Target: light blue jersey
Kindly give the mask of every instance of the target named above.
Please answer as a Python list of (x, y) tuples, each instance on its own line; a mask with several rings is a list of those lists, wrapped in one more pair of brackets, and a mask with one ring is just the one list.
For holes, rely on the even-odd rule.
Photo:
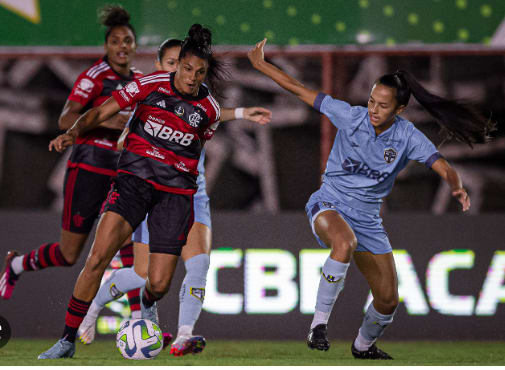
[[(310, 197), (306, 209), (312, 226), (317, 215), (324, 210), (333, 209), (339, 212), (354, 230), (358, 240), (358, 250), (369, 250), (375, 253), (388, 253), (391, 249), (387, 236), (382, 227), (382, 221), (379, 215), (382, 199), (390, 193), (398, 173), (413, 159), (430, 167), (441, 156), (432, 142), (410, 122), (398, 116), (393, 124), (389, 129), (377, 136), (370, 121), (367, 108), (360, 106), (352, 106), (345, 102), (335, 99), (328, 95), (320, 93), (315, 99), (314, 107), (326, 116), (338, 129), (322, 180), (322, 187)], [(375, 233), (381, 241), (367, 240)], [(319, 243), (323, 245), (316, 234)]]
[[(210, 228), (211, 228), (210, 208), (209, 203), (209, 198), (206, 192), (205, 170), (204, 166), (205, 156), (205, 149), (203, 147), (197, 168), (199, 173), (197, 180), (198, 189), (194, 196), (193, 203), (194, 201), (194, 221), (204, 224)], [(132, 236), (132, 241), (149, 244), (149, 234), (147, 224), (147, 219), (148, 215), (146, 215), (146, 219), (137, 227)]]

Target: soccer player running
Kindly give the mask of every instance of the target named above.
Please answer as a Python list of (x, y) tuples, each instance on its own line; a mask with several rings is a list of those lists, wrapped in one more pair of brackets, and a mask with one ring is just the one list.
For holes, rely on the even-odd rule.
[[(198, 164), (197, 192), (194, 196), (194, 209), (195, 221), (188, 236), (188, 240), (181, 253), (181, 257), (185, 264), (186, 274), (180, 290), (179, 320), (177, 338), (172, 344), (170, 353), (176, 356), (181, 356), (191, 353), (198, 353), (202, 351), (206, 343), (202, 336), (193, 336), (193, 329), (202, 309), (205, 293), (206, 278), (210, 262), (209, 257), (211, 246), (211, 223), (209, 203), (209, 198), (206, 192), (206, 185), (204, 171), (205, 150), (203, 148)], [(93, 342), (95, 335), (96, 320), (101, 309), (109, 302), (117, 298), (125, 292), (144, 286), (147, 276), (149, 233), (146, 219), (134, 232), (132, 239), (134, 243), (134, 267), (117, 270), (102, 284), (85, 317), (80, 326), (77, 334), (83, 343), (88, 344)], [(155, 64), (157, 71), (175, 72), (178, 65), (182, 41), (174, 39), (169, 39), (160, 44)], [(271, 111), (260, 107), (249, 107), (247, 108), (222, 108), (220, 122), (241, 118), (262, 124), (268, 123), (271, 118)], [(136, 313), (132, 313), (132, 318), (139, 318)], [(128, 132), (127, 127), (122, 137)], [(121, 146), (121, 138), (117, 145)]]
[(156, 72), (131, 82), (98, 107), (91, 109), (81, 116), (68, 131), (50, 142), (49, 148), (60, 152), (75, 142), (77, 138), (126, 107), (136, 105), (125, 144), (118, 161), (118, 172), (99, 221), (94, 241), (85, 265), (77, 280), (68, 307), (63, 335), (53, 347), (39, 355), (39, 359), (72, 357), (75, 352), (75, 339), (78, 328), (99, 288), (105, 268), (123, 243), (149, 213), (147, 222), (150, 233), (149, 247), (148, 276), (141, 298), (142, 317), (156, 322), (156, 301), (162, 298), (168, 290), (179, 257), (193, 222), (193, 197), (197, 190), (197, 166), (203, 144), (212, 137), (219, 123), (220, 111), (219, 105), (202, 83), (208, 75), (211, 88), (221, 76), (222, 67), (213, 55), (211, 47), (211, 31), (194, 23), (182, 45), (177, 71), (173, 73)]
[[(119, 154), (116, 150), (116, 143), (123, 129), (131, 111), (125, 110), (110, 117), (94, 129), (77, 138), (67, 165), (64, 187), (64, 203), (61, 234), (59, 242), (49, 242), (21, 256), (15, 251), (9, 251), (7, 255), (4, 270), (0, 279), (0, 298), (9, 299), (20, 275), (25, 271), (36, 271), (55, 266), (73, 266), (77, 261), (109, 190), (111, 180), (116, 174), (116, 165)], [(108, 99), (115, 90), (124, 86), (135, 78), (143, 75), (130, 66), (136, 51), (136, 36), (134, 28), (129, 22), (130, 17), (127, 11), (119, 6), (107, 6), (101, 9), (100, 21), (106, 27), (104, 48), (106, 55), (79, 75), (65, 104), (59, 120), (59, 128), (67, 131), (81, 114), (90, 108), (98, 106)], [(121, 250), (121, 254), (123, 265), (132, 266), (132, 243), (125, 242), (129, 246)], [(133, 291), (129, 299), (138, 299)]]
[(376, 347), (375, 343), (392, 321), (399, 302), (395, 266), (391, 246), (379, 215), (382, 199), (390, 193), (396, 176), (411, 160), (419, 161), (436, 172), (450, 187), (452, 195), (457, 199), (465, 212), (470, 208), (470, 199), (457, 172), (439, 153), (433, 143), (410, 122), (399, 116), (407, 106), (411, 94), (433, 116), (446, 132), (457, 139), (470, 145), (485, 142), (492, 125), (476, 113), (473, 108), (432, 94), (423, 88), (410, 73), (403, 71), (381, 76), (373, 83), (368, 102), (368, 107), (354, 106), (325, 94), (306, 88), (298, 81), (264, 60), (265, 39), (251, 49), (248, 55), (253, 67), (270, 78), (283, 88), (327, 116), (338, 129), (322, 180), (321, 188), (311, 195), (306, 206), (306, 211), (316, 239), (320, 245), (331, 249), (329, 256), (324, 264), (318, 290), (314, 316), (307, 339), (309, 349), (328, 350), (330, 345), (327, 338), (327, 324), (331, 311), (339, 293), (343, 288), (346, 274), (352, 257), (370, 287), (373, 297), (357, 335), (351, 347), (352, 355), (359, 359), (392, 359), (389, 355)]

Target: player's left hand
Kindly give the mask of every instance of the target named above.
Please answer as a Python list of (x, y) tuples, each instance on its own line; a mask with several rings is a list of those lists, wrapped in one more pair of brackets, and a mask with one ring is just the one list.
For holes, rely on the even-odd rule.
[(75, 143), (75, 136), (71, 134), (67, 133), (65, 133), (61, 135), (50, 141), (49, 146), (49, 151), (52, 151), (52, 149), (55, 149), (56, 151), (61, 153), (63, 150), (72, 145)]
[(245, 119), (256, 122), (262, 125), (264, 125), (270, 122), (271, 121), (272, 113), (270, 110), (260, 107), (246, 107), (248, 108), (244, 108), (244, 119)]
[(470, 207), (470, 200), (469, 196), (464, 188), (460, 188), (452, 191), (452, 196), (456, 198), (461, 203), (463, 211), (467, 211)]

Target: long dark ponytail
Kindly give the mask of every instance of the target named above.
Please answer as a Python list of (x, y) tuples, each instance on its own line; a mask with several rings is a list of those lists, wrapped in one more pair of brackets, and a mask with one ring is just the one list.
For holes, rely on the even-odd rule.
[(212, 34), (210, 30), (199, 24), (193, 24), (188, 32), (188, 36), (183, 40), (179, 57), (179, 61), (188, 53), (207, 60), (208, 64), (208, 70), (206, 79), (210, 89), (214, 95), (221, 96), (219, 89), (218, 82), (228, 77), (228, 73), (223, 63), (214, 57), (212, 49)]
[(411, 95), (412, 94), (420, 104), (437, 122), (440, 126), (444, 135), (444, 142), (453, 138), (467, 144), (471, 147), (477, 143), (484, 143), (490, 139), (489, 133), (495, 129), (495, 123), (481, 115), (473, 104), (444, 98), (433, 94), (426, 90), (416, 79), (410, 72), (400, 70), (392, 74), (387, 74), (380, 77), (375, 83), (391, 87), (396, 89), (396, 97), (398, 104), (407, 106)]

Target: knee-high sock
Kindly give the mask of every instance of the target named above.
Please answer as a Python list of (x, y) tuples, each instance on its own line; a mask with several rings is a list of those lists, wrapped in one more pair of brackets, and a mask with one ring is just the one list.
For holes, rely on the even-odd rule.
[(18, 275), (24, 271), (30, 271), (39, 270), (54, 266), (70, 266), (71, 264), (66, 261), (61, 252), (60, 243), (46, 243), (24, 255), (16, 257), (13, 260), (12, 266), (14, 273)]
[(330, 257), (328, 257), (323, 267), (317, 294), (314, 318), (311, 324), (311, 329), (320, 324), (327, 324), (330, 315), (334, 304), (340, 292), (343, 288), (346, 274), (350, 263), (344, 263), (334, 260)]
[[(126, 292), (128, 299), (129, 304), (132, 318), (141, 318), (140, 305), (140, 289), (138, 288), (136, 289), (130, 290)], [(128, 244), (121, 248), (119, 252), (121, 261), (124, 267), (132, 267), (134, 263), (133, 242)]]
[[(122, 296), (124, 293), (134, 289), (139, 289), (145, 285), (145, 280), (136, 273), (133, 267), (123, 268), (114, 271), (108, 279), (101, 286), (88, 312), (88, 316), (96, 317), (102, 308), (108, 303)], [(140, 297), (139, 299), (139, 305), (140, 303)]]
[(209, 255), (205, 254), (200, 254), (189, 259), (185, 262), (186, 274), (182, 284), (179, 296), (180, 300), (179, 317), (179, 330), (178, 335), (192, 335), (193, 328), (201, 312), (202, 307), (205, 295), (206, 278), (209, 267), (210, 261)]
[(366, 313), (361, 326), (359, 329), (358, 335), (354, 343), (356, 348), (360, 351), (364, 351), (368, 349), (383, 333), (386, 328), (393, 320), (395, 312), (391, 313), (393, 314), (386, 315), (379, 313), (374, 307), (372, 302), (369, 306)]
[(65, 326), (62, 338), (70, 342), (75, 342), (76, 334), (79, 327), (87, 313), (89, 307), (91, 302), (86, 302), (78, 299), (72, 296), (70, 302), (69, 302), (65, 319)]

